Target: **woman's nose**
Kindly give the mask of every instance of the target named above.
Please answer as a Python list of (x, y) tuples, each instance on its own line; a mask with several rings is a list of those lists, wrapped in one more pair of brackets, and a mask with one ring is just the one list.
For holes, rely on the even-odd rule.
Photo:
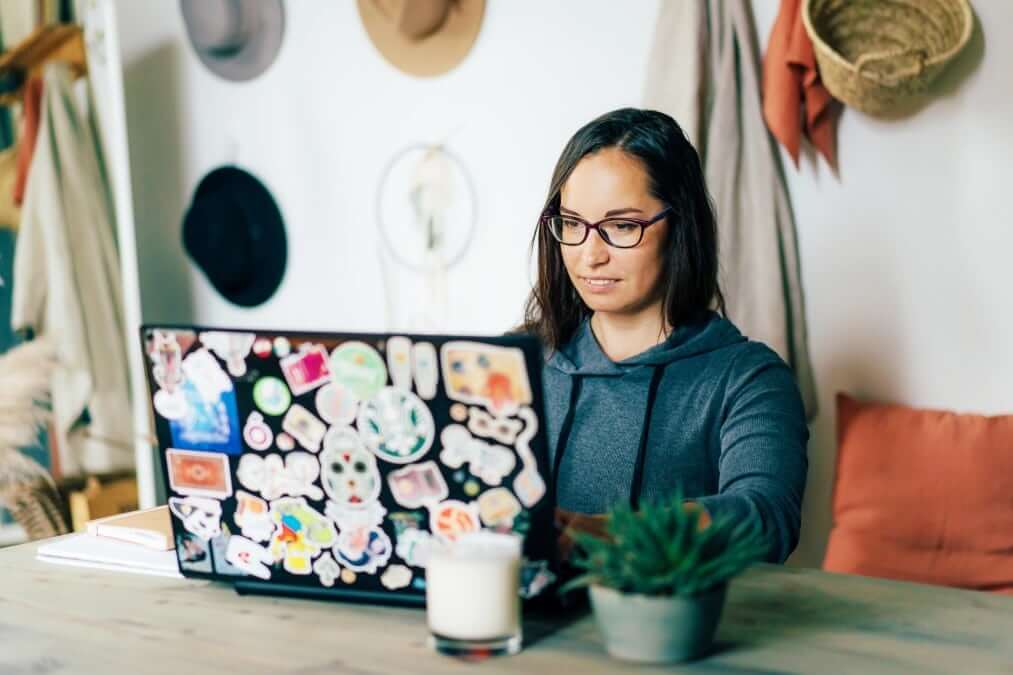
[(582, 251), (582, 255), (586, 263), (592, 265), (599, 265), (603, 264), (609, 260), (609, 247), (602, 238), (598, 230), (589, 231), (586, 241), (581, 245)]

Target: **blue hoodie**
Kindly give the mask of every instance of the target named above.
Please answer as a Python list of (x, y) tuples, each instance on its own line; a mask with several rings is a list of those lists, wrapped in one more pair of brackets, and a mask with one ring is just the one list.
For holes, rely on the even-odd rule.
[(666, 341), (624, 361), (614, 362), (603, 352), (586, 319), (569, 342), (550, 355), (543, 372), (550, 457), (559, 507), (583, 513), (602, 513), (619, 500), (638, 504), (640, 500), (668, 497), (680, 484), (685, 497), (697, 500), (714, 517), (730, 514), (734, 519), (758, 518), (772, 545), (768, 560), (782, 563), (797, 546), (807, 468), (806, 446), (809, 435), (800, 394), (790, 369), (777, 354), (763, 344), (746, 339), (731, 322), (711, 312), (703, 320), (676, 328)]

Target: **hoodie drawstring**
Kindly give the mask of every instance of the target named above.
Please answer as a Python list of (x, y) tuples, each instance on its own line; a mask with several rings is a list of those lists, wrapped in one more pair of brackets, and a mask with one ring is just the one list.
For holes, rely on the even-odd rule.
[[(646, 406), (639, 445), (630, 487), (630, 505), (635, 511), (639, 506), (649, 435), (649, 429), (658, 389), (666, 366), (655, 366), (649, 385)], [(574, 374), (569, 403), (561, 428), (554, 457), (552, 479), (552, 490), (558, 501), (558, 482), (563, 456), (567, 447), (575, 415), (576, 407), (583, 383), (583, 376)]]

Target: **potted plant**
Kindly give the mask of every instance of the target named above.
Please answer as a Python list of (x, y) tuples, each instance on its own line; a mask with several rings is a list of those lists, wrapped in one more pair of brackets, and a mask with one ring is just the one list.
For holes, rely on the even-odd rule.
[(719, 621), (729, 580), (766, 555), (768, 546), (756, 521), (739, 522), (719, 517), (708, 523), (707, 513), (697, 505), (684, 503), (680, 494), (669, 500), (644, 504), (636, 511), (627, 505), (618, 505), (606, 515), (606, 538), (579, 531), (571, 532), (576, 545), (570, 563), (583, 572), (563, 586), (562, 592), (589, 585), (591, 603), (609, 654), (616, 658), (647, 663), (688, 661), (703, 655), (711, 645)]

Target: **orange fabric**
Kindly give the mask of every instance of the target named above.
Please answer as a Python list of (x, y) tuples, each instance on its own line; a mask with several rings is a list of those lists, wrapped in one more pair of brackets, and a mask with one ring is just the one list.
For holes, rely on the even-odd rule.
[(827, 571), (866, 575), (1013, 594), (1013, 415), (991, 417), (920, 409), (890, 404), (864, 403), (838, 393), (838, 457), (833, 499), (833, 525), (823, 565)]
[(789, 153), (797, 167), (803, 133), (824, 157), (830, 166), (836, 170), (836, 129), (841, 106), (823, 86), (817, 68), (812, 43), (805, 29), (801, 14), (801, 0), (782, 0), (777, 18), (772, 29), (763, 65), (763, 112), (768, 128)]
[(14, 201), (19, 207), (22, 203), (29, 171), (34, 152), (38, 132), (43, 88), (43, 82), (41, 77), (36, 76), (28, 80), (24, 87), (23, 103), (24, 107), (22, 132), (19, 140), (17, 160), (17, 173), (14, 189)]

